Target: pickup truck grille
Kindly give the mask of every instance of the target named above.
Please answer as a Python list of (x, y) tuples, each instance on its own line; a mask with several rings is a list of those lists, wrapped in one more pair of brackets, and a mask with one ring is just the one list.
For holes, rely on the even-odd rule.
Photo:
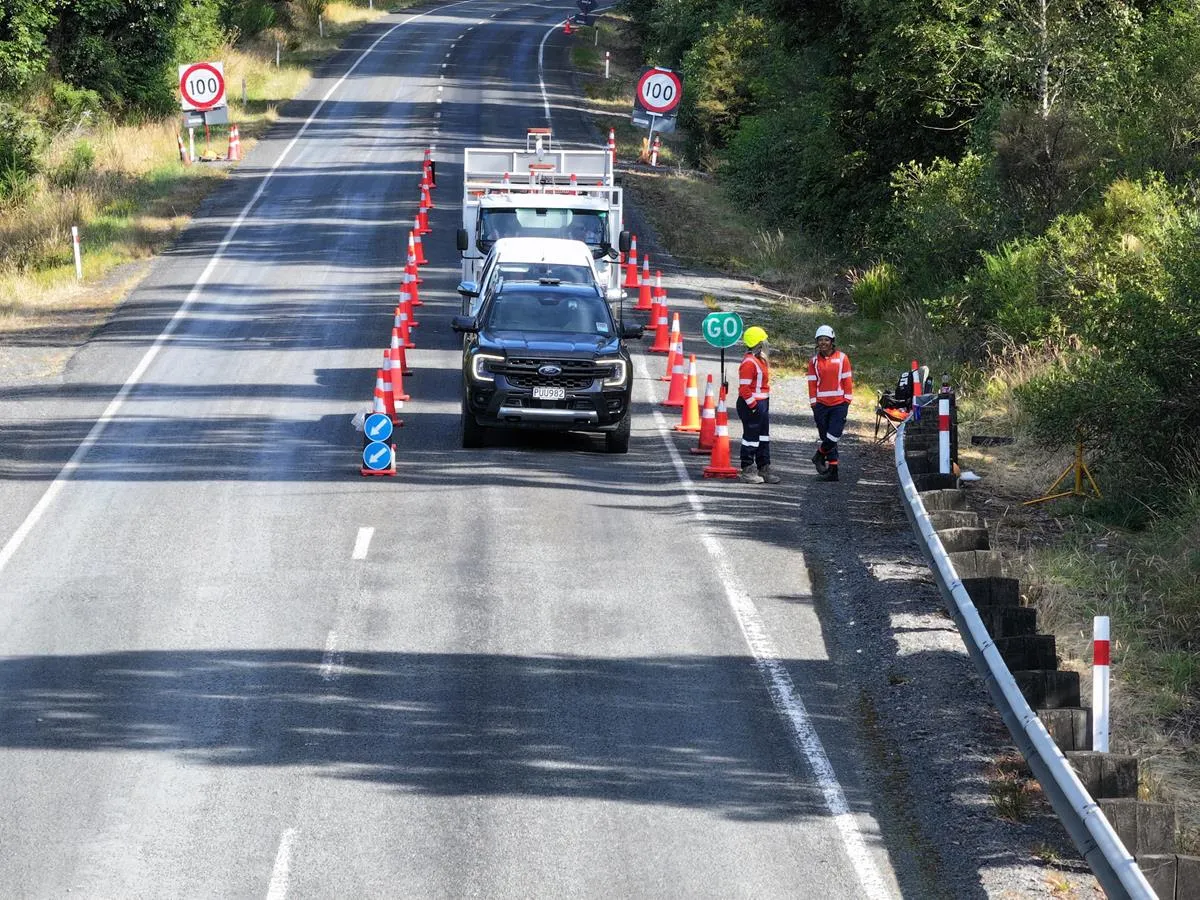
[[(593, 362), (586, 360), (571, 360), (520, 358), (510, 358), (502, 365), (493, 365), (493, 371), (502, 374), (510, 384), (523, 389), (546, 386), (551, 387), (562, 387), (569, 391), (587, 389), (596, 379), (606, 377), (612, 370), (607, 366), (596, 366)], [(551, 376), (539, 374), (537, 369), (546, 365), (553, 365), (562, 369), (562, 374)]]

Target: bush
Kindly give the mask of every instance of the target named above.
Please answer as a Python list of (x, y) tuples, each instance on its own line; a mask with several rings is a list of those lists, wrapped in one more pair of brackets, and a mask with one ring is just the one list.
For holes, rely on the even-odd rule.
[(896, 259), (902, 271), (905, 284), (913, 296), (937, 296), (979, 263), (981, 251), (993, 248), (1008, 233), (999, 189), (989, 160), (969, 151), (958, 163), (939, 157), (927, 166), (912, 161), (893, 172), (891, 187), (894, 193), (888, 221), (890, 258)]
[(236, 3), (226, 10), (222, 20), (225, 26), (233, 33), (241, 38), (254, 38), (275, 24), (276, 17), (274, 8), (264, 0), (246, 0), (246, 2)]
[(869, 268), (854, 279), (851, 290), (851, 294), (860, 315), (875, 319), (881, 318), (885, 309), (897, 307), (902, 299), (899, 289), (898, 274), (893, 266), (886, 262), (882, 262)]
[(25, 193), (38, 169), (38, 157), (45, 142), (45, 137), (39, 124), (34, 118), (10, 104), (0, 102), (0, 200), (12, 200)]
[(51, 123), (58, 128), (73, 128), (87, 121), (96, 122), (104, 113), (104, 102), (97, 91), (77, 87), (61, 82), (54, 82), (51, 92), (52, 107), (50, 115)]
[(79, 141), (71, 149), (66, 159), (54, 169), (50, 177), (52, 183), (60, 187), (75, 187), (83, 183), (94, 167), (95, 159), (95, 151), (88, 141)]

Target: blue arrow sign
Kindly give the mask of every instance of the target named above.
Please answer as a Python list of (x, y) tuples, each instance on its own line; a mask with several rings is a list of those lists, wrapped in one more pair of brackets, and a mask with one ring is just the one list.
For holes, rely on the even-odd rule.
[(388, 415), (381, 413), (373, 413), (366, 418), (364, 426), (364, 433), (370, 441), (382, 442), (387, 440), (393, 433), (393, 425)]
[(375, 471), (381, 471), (390, 467), (392, 451), (390, 445), (377, 441), (372, 441), (366, 445), (362, 454), (364, 465), (368, 468)]

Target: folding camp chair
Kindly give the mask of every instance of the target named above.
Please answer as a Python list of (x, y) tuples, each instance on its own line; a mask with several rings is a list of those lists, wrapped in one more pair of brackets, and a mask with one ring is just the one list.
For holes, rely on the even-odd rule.
[[(898, 381), (898, 389), (894, 392), (881, 392), (878, 397), (875, 413), (876, 414), (874, 443), (885, 443), (896, 435), (898, 426), (911, 415), (913, 402), (912, 387), (913, 373), (905, 373)], [(924, 386), (928, 377), (928, 366), (921, 366), (915, 372), (916, 384)], [(898, 390), (903, 384), (905, 391)]]

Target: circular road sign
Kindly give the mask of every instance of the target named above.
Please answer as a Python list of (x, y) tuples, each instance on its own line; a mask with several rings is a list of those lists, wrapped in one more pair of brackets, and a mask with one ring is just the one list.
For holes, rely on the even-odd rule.
[(727, 348), (737, 343), (743, 335), (743, 322), (737, 313), (714, 312), (706, 316), (702, 322), (702, 332), (707, 342), (711, 345), (718, 348)]
[(225, 105), (225, 82), (223, 74), (223, 63), (211, 63), (205, 62), (179, 66), (179, 86), (184, 110), (205, 111)]
[(668, 115), (679, 105), (682, 93), (682, 85), (679, 76), (671, 70), (652, 68), (644, 72), (637, 83), (636, 94), (639, 103), (650, 113), (661, 116)]

